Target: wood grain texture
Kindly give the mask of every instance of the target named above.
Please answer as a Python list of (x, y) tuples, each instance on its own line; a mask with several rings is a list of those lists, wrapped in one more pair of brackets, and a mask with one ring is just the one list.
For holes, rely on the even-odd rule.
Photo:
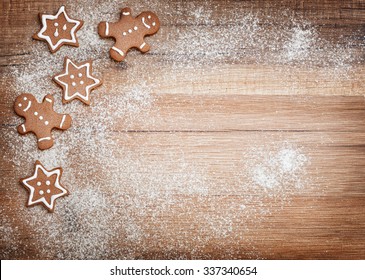
[[(168, 5), (163, 1), (152, 1), (155, 8), (164, 6), (161, 31), (153, 39), (161, 44), (173, 42), (172, 31), (177, 28), (182, 32), (192, 27), (184, 18), (184, 12), (178, 18), (175, 12), (194, 7), (211, 7), (211, 17), (216, 21), (223, 15), (226, 19), (218, 25), (226, 26), (232, 10), (241, 13), (258, 12), (262, 19), (276, 11), (289, 11), (301, 20), (309, 22), (317, 29), (319, 38), (340, 48), (349, 50), (355, 59), (350, 60), (351, 70), (337, 76), (337, 66), (318, 59), (320, 65), (282, 63), (278, 60), (255, 60), (254, 49), (245, 50), (246, 57), (236, 59), (231, 52), (222, 59), (209, 65), (199, 64), (199, 69), (179, 67), (172, 78), (176, 57), (173, 49), (155, 47), (144, 56), (146, 71), (155, 74), (153, 93), (156, 99), (145, 117), (136, 117), (132, 121), (120, 120), (105, 129), (122, 151), (114, 153), (115, 161), (120, 163), (128, 154), (132, 160), (125, 165), (133, 164), (135, 155), (143, 155), (143, 162), (148, 168), (121, 169), (126, 181), (117, 183), (127, 185), (152, 176), (161, 177), (161, 184), (167, 181), (184, 184), (185, 177), (172, 180), (183, 154), (185, 164), (193, 167), (185, 172), (204, 172), (204, 180), (209, 181), (207, 195), (197, 195), (175, 189), (166, 190), (152, 179), (149, 186), (156, 188), (158, 194), (169, 193), (174, 197), (165, 212), (155, 205), (168, 196), (158, 198), (143, 209), (143, 215), (130, 205), (119, 205), (113, 200), (111, 209), (123, 209), (144, 231), (146, 236), (136, 241), (125, 238), (126, 234), (122, 229), (111, 242), (114, 249), (119, 248), (118, 254), (106, 251), (97, 258), (171, 259), (175, 258), (228, 259), (254, 258), (275, 259), (365, 259), (365, 253), (365, 81), (364, 53), (365, 19), (365, 2), (356, 0), (296, 1), (185, 1), (173, 0)], [(24, 223), (18, 208), (23, 207), (27, 194), (18, 186), (19, 166), (10, 158), (17, 155), (7, 136), (19, 125), (12, 110), (12, 103), (17, 93), (11, 86), (15, 80), (9, 73), (11, 67), (20, 68), (32, 58), (33, 42), (28, 30), (38, 30), (38, 12), (58, 10), (60, 1), (16, 1), (1, 1), (1, 16), (0, 69), (1, 79), (0, 96), (0, 144), (2, 155), (0, 159), (0, 211), (3, 227), (13, 228), (17, 235), (15, 243), (0, 237), (0, 254), (2, 258), (60, 258), (55, 252), (48, 255), (39, 249), (40, 241), (31, 224)], [(254, 148), (274, 149), (274, 155), (286, 143), (299, 149), (311, 162), (301, 174), (296, 174), (306, 185), (300, 190), (284, 185), (279, 191), (247, 187), (252, 181), (249, 151)], [(128, 58), (130, 63), (118, 65), (102, 70), (105, 94), (117, 84), (128, 83), (140, 54), (133, 51)], [(76, 150), (70, 156), (75, 174), (83, 173), (75, 156)], [(280, 18), (275, 18), (271, 27), (261, 23), (262, 32), (279, 27)], [(202, 22), (198, 28), (214, 29), (216, 23)], [(24, 162), (24, 175), (32, 171), (32, 162)], [(261, 50), (275, 57), (280, 54), (279, 50)], [(245, 213), (236, 209), (242, 200), (245, 205)], [(138, 197), (139, 188), (124, 196)], [(112, 194), (114, 189), (104, 189), (105, 194)], [(104, 182), (102, 176), (95, 174), (95, 179)], [(109, 54), (105, 53), (94, 59), (100, 60)], [(148, 8), (148, 2), (138, 6)], [(158, 163), (163, 167), (153, 169)], [(133, 8), (135, 1), (128, 1)], [(95, 95), (96, 104), (99, 96)]]

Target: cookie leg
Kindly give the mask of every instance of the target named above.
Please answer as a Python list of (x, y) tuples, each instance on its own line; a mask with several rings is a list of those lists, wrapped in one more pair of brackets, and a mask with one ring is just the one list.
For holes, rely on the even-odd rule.
[(112, 58), (117, 61), (119, 62), (123, 61), (126, 55), (126, 52), (120, 49), (115, 46), (113, 46), (110, 50), (110, 54), (111, 58)]
[(46, 137), (38, 138), (38, 147), (41, 151), (42, 150), (48, 149), (52, 147), (54, 143), (53, 137), (51, 136)]
[(29, 132), (26, 127), (26, 126), (25, 122), (24, 124), (19, 125), (17, 128), (18, 133), (22, 135), (23, 135)]

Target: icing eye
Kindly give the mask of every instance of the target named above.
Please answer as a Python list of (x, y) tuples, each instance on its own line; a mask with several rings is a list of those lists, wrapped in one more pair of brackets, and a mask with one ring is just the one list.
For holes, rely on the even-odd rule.
[(58, 27), (59, 24), (57, 22), (53, 24), (55, 25), (53, 26)]
[(79, 73), (78, 76), (79, 77), (81, 78), (82, 77), (82, 73)]
[(151, 19), (151, 15), (150, 16), (149, 14), (148, 19)]
[(37, 182), (37, 186), (41, 186), (41, 182)]
[(27, 99), (27, 97), (24, 97), (23, 100), (26, 101)]
[(20, 103), (17, 105), (20, 107), (22, 107), (22, 104)]
[(43, 195), (44, 193), (43, 189), (42, 191), (41, 189), (39, 192), (40, 195)]
[(38, 112), (34, 112), (34, 115), (37, 116), (38, 114)]
[(70, 78), (73, 79), (74, 79), (74, 75), (70, 75)]
[(47, 187), (48, 186), (50, 185), (50, 181), (48, 179), (46, 182)]
[(154, 22), (151, 24), (154, 26), (157, 24)]

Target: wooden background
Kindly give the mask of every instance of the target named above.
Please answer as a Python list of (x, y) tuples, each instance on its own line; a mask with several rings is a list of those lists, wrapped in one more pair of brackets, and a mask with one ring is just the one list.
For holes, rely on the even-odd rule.
[[(170, 249), (169, 255), (161, 249), (166, 241), (162, 233), (158, 237), (160, 245), (153, 241), (137, 258), (248, 258), (293, 259), (365, 259), (365, 103), (364, 62), (356, 63), (350, 75), (334, 80), (314, 70), (305, 69), (305, 65), (295, 68), (295, 89), (281, 82), (277, 69), (291, 71), (288, 65), (266, 65), (258, 63), (247, 64), (243, 62), (223, 65), (223, 70), (218, 74), (209, 71), (210, 66), (206, 66), (206, 72), (192, 83), (188, 70), (182, 70), (177, 81), (162, 80), (154, 91), (160, 95), (155, 105), (160, 110), (151, 127), (141, 119), (135, 121), (127, 131), (121, 126), (115, 132), (120, 139), (127, 133), (131, 137), (123, 143), (132, 150), (140, 144), (153, 147), (154, 153), (150, 157), (157, 160), (164, 149), (182, 149), (187, 157), (198, 165), (211, 165), (216, 172), (210, 178), (218, 181), (231, 178), (230, 164), (239, 161), (237, 146), (249, 149), (253, 142), (263, 146), (277, 140), (284, 139), (301, 147), (312, 160), (306, 174), (317, 187), (292, 195), (290, 204), (272, 206), (279, 209), (266, 217), (257, 228), (246, 233), (248, 239), (237, 239), (217, 240), (203, 246), (200, 253), (192, 256), (188, 251), (173, 250), (173, 244), (168, 244)], [(365, 24), (365, 2), (360, 0), (316, 1), (227, 1), (211, 0), (211, 4), (241, 5), (252, 11), (259, 10), (291, 9), (320, 28), (320, 35), (330, 40), (342, 37), (345, 42), (350, 36), (353, 41), (352, 50), (359, 58), (365, 58), (364, 48)], [(24, 26), (31, 25), (38, 29), (37, 15), (39, 11), (55, 11), (59, 5), (58, 1), (1, 1), (1, 12), (0, 71), (3, 85), (10, 81), (6, 74), (8, 67), (25, 63), (23, 52), (19, 53), (15, 45), (30, 41), (22, 38), (31, 36)], [(3, 207), (2, 215), (12, 216), (12, 225), (22, 227), (14, 212), (23, 202), (8, 200), (6, 194), (8, 182), (17, 181), (12, 164), (0, 156), (1, 170), (0, 203)], [(0, 122), (2, 135), (17, 124), (8, 122), (13, 119), (12, 100), (0, 98)], [(145, 56), (151, 61), (151, 71), (163, 72), (167, 69), (153, 69), (153, 61), (164, 60), (169, 61), (169, 54), (159, 53), (158, 48)], [(30, 245), (25, 254), (12, 254), (7, 258), (31, 258), (37, 254), (37, 247)], [(118, 77), (118, 68), (105, 73), (109, 82)], [(163, 21), (162, 29), (174, 28), (175, 21)], [(20, 236), (26, 242), (30, 237), (28, 229), (24, 228)], [(0, 237), (0, 250), (6, 250), (8, 242)], [(5, 136), (0, 138), (0, 146), (6, 147)], [(0, 96), (5, 96), (8, 89), (1, 87)], [(171, 6), (178, 5), (180, 1), (173, 0)], [(197, 212), (202, 210), (197, 202)], [(207, 2), (198, 0), (193, 3)], [(120, 246), (126, 245), (120, 240)], [(240, 199), (234, 196), (229, 199)]]

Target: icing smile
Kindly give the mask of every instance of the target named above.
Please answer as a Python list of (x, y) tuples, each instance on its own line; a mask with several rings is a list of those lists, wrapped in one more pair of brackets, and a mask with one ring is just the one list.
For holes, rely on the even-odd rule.
[(31, 103), (33, 102), (29, 101), (28, 104), (28, 106), (22, 111), (26, 112), (31, 106)]
[(142, 17), (142, 22), (146, 28), (147, 27), (149, 29), (152, 27), (145, 22), (145, 17)]

